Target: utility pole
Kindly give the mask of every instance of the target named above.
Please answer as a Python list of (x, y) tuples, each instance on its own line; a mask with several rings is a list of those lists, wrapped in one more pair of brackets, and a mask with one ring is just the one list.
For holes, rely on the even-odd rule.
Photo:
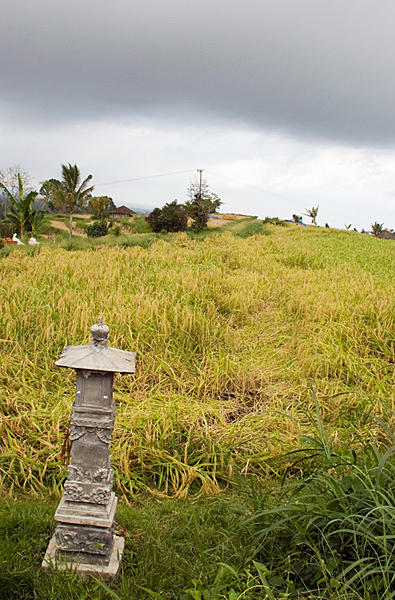
[(196, 170), (200, 173), (200, 177), (199, 192), (199, 197), (201, 197), (202, 185), (202, 172), (205, 170), (203, 169), (198, 169)]

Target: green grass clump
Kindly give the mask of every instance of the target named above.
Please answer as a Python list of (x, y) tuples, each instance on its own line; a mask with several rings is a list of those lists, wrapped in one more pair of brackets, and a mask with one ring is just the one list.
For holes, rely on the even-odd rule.
[(150, 233), (152, 232), (152, 228), (146, 220), (145, 215), (134, 215), (131, 227), (132, 229), (132, 233), (137, 234), (141, 234)]
[(268, 229), (264, 229), (262, 221), (253, 221), (244, 225), (244, 227), (236, 233), (237, 236), (243, 238), (247, 238), (254, 235), (269, 235), (272, 233)]
[[(389, 599), (395, 597), (395, 563), (394, 558), (395, 520), (393, 508), (395, 501), (393, 485), (395, 474), (395, 444), (382, 451), (373, 445), (367, 446), (362, 453), (357, 454), (346, 446), (337, 446), (323, 424), (319, 406), (314, 394), (316, 419), (310, 417), (316, 430), (314, 435), (303, 436), (307, 448), (287, 454), (290, 461), (285, 482), (271, 494), (254, 494), (256, 509), (245, 521), (244, 525), (254, 537), (255, 556), (266, 565), (269, 583), (276, 598), (290, 592), (297, 598), (309, 593), (321, 598), (333, 597), (340, 598)], [(379, 418), (378, 424), (394, 444), (395, 438), (392, 430)]]
[[(96, 579), (86, 582), (71, 572), (52, 574), (40, 572), (40, 566), (55, 525), (53, 519), (56, 503), (52, 501), (40, 502), (24, 499), (17, 501), (4, 501), (0, 507), (0, 534), (3, 543), (0, 548), (0, 600), (28, 600), (38, 598), (57, 600), (76, 600), (85, 599), (98, 600), (112, 598), (147, 600), (154, 594), (163, 599), (191, 599), (201, 590), (205, 594), (210, 593), (219, 600), (219, 594), (234, 588), (240, 593), (245, 589), (248, 579), (253, 579), (244, 568), (251, 546), (237, 528), (237, 524), (248, 509), (249, 497), (213, 496), (195, 501), (158, 501), (142, 496), (131, 506), (120, 506), (117, 511), (118, 533), (125, 537), (126, 541), (119, 583), (111, 584), (111, 590)], [(246, 544), (240, 553), (240, 543)], [(249, 600), (258, 596), (246, 595)]]

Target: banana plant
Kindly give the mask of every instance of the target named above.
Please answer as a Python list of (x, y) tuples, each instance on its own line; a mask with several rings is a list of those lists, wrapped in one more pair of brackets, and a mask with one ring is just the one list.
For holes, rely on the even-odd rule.
[(375, 221), (372, 225), (371, 223), (372, 230), (371, 232), (373, 236), (377, 237), (386, 230), (384, 228), (384, 223), (379, 223)]
[(10, 202), (6, 216), (7, 220), (13, 225), (22, 238), (27, 231), (32, 231), (42, 219), (42, 211), (36, 211), (34, 207), (34, 201), (38, 194), (35, 190), (30, 192), (24, 197), (23, 185), (20, 174), (18, 172), (18, 195), (13, 195), (2, 182), (0, 186)]
[(312, 219), (312, 224), (316, 226), (317, 225), (316, 218), (318, 214), (319, 206), (315, 207), (310, 208), (312, 209), (305, 209), (306, 213), (305, 211), (304, 215)]

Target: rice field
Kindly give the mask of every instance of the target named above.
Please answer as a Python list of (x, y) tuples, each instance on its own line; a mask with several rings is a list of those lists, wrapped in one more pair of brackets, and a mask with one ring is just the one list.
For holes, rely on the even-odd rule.
[(325, 422), (331, 429), (334, 445), (346, 444), (357, 452), (369, 442), (385, 446), (389, 440), (374, 418), (381, 415), (391, 427), (394, 404), (393, 374), (395, 359), (395, 246), (391, 240), (381, 240), (353, 232), (314, 228), (268, 226), (270, 235), (253, 235), (244, 239), (228, 232), (197, 241), (184, 234), (173, 234), (146, 247), (93, 247), (83, 252), (42, 246), (33, 252), (16, 249), (0, 261), (0, 478), (8, 494), (18, 491), (58, 494), (67, 470), (66, 433), (73, 400), (75, 373), (54, 366), (63, 346), (89, 343), (89, 328), (101, 315), (110, 328), (110, 345), (138, 353), (137, 374), (114, 379), (117, 414), (111, 454), (117, 491), (127, 502), (142, 489), (160, 497), (195, 497), (218, 492), (233, 483), (236, 475), (269, 477), (285, 468), (284, 453), (301, 447), (313, 404), (310, 387), (314, 386)]

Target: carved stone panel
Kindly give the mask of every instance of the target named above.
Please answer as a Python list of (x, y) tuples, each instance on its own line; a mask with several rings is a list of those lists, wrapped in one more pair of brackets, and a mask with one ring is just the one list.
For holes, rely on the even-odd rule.
[(81, 502), (94, 504), (107, 505), (110, 500), (112, 488), (112, 483), (108, 484), (86, 483), (67, 480), (64, 486), (64, 497), (67, 502)]
[(110, 528), (83, 527), (76, 525), (67, 525), (59, 524), (55, 531), (55, 536), (57, 548), (60, 555), (70, 559), (85, 561), (92, 564), (99, 562), (105, 564), (111, 554), (114, 542), (114, 534), (115, 524)]
[(112, 486), (113, 480), (113, 472), (110, 466), (110, 460), (108, 457), (106, 468), (88, 469), (85, 465), (85, 468), (78, 468), (77, 466), (70, 464), (68, 468), (68, 480), (73, 481), (87, 483), (106, 483)]

